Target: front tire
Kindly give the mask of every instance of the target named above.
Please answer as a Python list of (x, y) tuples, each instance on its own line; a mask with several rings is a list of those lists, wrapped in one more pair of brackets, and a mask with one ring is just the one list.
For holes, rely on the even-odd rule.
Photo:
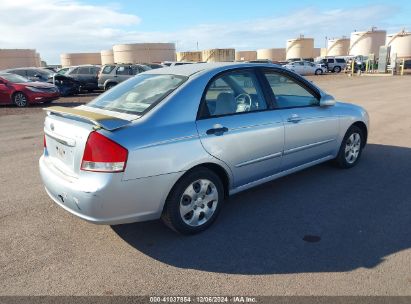
[(24, 93), (20, 92), (16, 92), (13, 96), (13, 100), (14, 104), (18, 107), (27, 107), (28, 105), (28, 101), (27, 97)]
[(322, 69), (318, 69), (315, 71), (315, 75), (319, 75), (323, 74), (323, 70)]
[(117, 85), (113, 83), (110, 83), (105, 86), (105, 91), (107, 91), (114, 87), (115, 86)]
[(355, 126), (351, 126), (348, 130), (342, 142), (336, 161), (339, 167), (344, 168), (351, 168), (355, 166), (358, 162), (361, 156), (365, 141), (363, 131), (359, 127)]
[(205, 230), (212, 224), (217, 217), (221, 209), (224, 199), (224, 189), (220, 177), (212, 171), (206, 168), (199, 168), (189, 172), (178, 181), (171, 191), (166, 201), (162, 216), (163, 222), (173, 230), (182, 234), (194, 234)]

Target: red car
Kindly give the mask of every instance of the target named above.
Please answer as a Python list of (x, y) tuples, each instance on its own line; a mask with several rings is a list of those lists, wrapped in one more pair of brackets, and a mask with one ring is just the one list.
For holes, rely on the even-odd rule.
[(58, 88), (53, 84), (42, 82), (32, 82), (26, 78), (15, 74), (7, 73), (0, 73), (0, 104), (13, 104), (13, 103), (19, 107), (24, 107), (34, 103), (48, 103), (59, 98), (60, 94)]

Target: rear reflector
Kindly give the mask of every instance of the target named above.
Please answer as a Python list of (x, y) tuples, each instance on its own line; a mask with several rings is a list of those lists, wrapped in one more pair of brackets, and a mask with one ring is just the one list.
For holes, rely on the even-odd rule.
[(43, 140), (43, 147), (46, 148), (47, 148), (46, 137), (46, 136), (44, 133)]
[(92, 131), (89, 136), (85, 148), (81, 165), (81, 170), (87, 171), (102, 172), (124, 172), (126, 164), (128, 155), (128, 151), (122, 146), (101, 134), (95, 131)]

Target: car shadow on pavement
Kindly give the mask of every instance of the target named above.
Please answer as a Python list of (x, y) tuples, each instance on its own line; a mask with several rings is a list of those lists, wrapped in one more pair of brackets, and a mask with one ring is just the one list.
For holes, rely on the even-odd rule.
[(113, 226), (112, 229), (123, 239), (137, 250), (159, 261), (175, 267), (195, 269), (204, 271), (235, 274), (264, 274), (318, 272), (342, 272), (362, 267), (372, 268), (381, 263), (390, 255), (411, 248), (411, 148), (369, 144), (364, 151), (361, 161), (355, 168), (348, 170), (338, 169), (328, 163), (317, 166), (266, 184), (231, 197), (226, 203), (218, 219), (210, 229), (200, 234), (192, 236), (181, 236), (168, 229), (159, 221)]

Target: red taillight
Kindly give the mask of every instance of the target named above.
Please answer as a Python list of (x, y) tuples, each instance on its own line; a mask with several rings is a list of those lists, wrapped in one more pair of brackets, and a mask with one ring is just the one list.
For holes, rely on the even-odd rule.
[(43, 140), (43, 147), (46, 148), (47, 148), (46, 137), (44, 133)]
[(85, 148), (81, 165), (81, 170), (87, 171), (102, 172), (124, 172), (128, 155), (128, 151), (123, 147), (115, 142), (97, 132), (93, 131), (89, 136)]

